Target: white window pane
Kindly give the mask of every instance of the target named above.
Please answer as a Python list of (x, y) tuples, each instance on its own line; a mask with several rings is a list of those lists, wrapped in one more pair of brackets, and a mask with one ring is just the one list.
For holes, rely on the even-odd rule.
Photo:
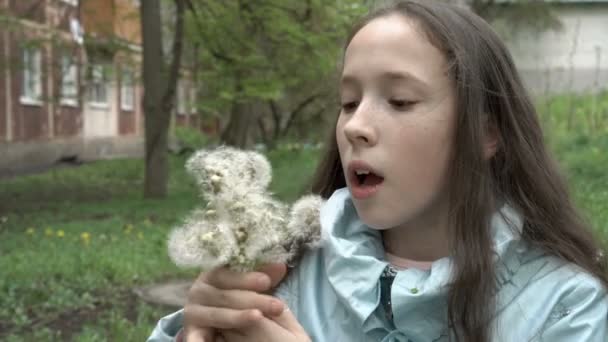
[(61, 97), (62, 101), (67, 102), (75, 103), (77, 100), (77, 66), (75, 60), (69, 55), (63, 55), (61, 62)]
[(92, 66), (92, 70), (90, 90), (90, 102), (101, 104), (107, 104), (107, 80), (105, 74), (104, 69), (102, 65), (97, 64)]
[(134, 106), (134, 88), (133, 73), (130, 69), (126, 69), (122, 71), (121, 94), (121, 105), (122, 109), (127, 110), (133, 110)]
[(40, 100), (42, 91), (41, 56), (40, 50), (33, 48), (23, 49), (22, 60), (22, 97), (28, 100), (32, 100), (36, 101)]

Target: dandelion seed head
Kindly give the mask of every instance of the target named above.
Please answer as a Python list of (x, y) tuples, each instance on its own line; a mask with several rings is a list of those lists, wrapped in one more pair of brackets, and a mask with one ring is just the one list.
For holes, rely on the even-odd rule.
[(251, 270), (262, 263), (273, 262), (287, 262), (303, 248), (318, 240), (319, 225), (318, 212), (322, 201), (319, 197), (309, 196), (300, 200), (290, 209), (288, 205), (274, 199), (267, 188), (271, 181), (272, 170), (268, 159), (260, 153), (249, 151), (244, 151), (229, 147), (221, 147), (214, 150), (204, 150), (194, 153), (186, 163), (186, 169), (195, 179), (207, 204), (205, 207), (193, 210), (180, 227), (174, 229), (168, 239), (169, 255), (175, 264), (182, 267), (198, 267), (209, 269), (225, 264), (232, 269), (242, 271)]

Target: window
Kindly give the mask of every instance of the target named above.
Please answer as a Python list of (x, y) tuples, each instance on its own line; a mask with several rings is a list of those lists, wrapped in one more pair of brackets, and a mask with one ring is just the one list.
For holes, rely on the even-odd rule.
[(35, 48), (28, 48), (23, 50), (22, 61), (23, 62), (22, 69), (22, 85), (21, 102), (27, 104), (40, 104), (42, 95), (42, 85), (41, 62), (41, 54), (39, 49)]
[(65, 105), (76, 106), (78, 101), (78, 77), (76, 61), (68, 54), (64, 54), (61, 58), (61, 99), (60, 103)]
[(78, 0), (61, 0), (61, 1), (71, 5), (76, 6), (78, 5)]
[(121, 92), (121, 109), (131, 111), (134, 109), (134, 85), (133, 74), (132, 70), (128, 69), (124, 69), (122, 73)]
[(96, 64), (91, 67), (91, 80), (89, 92), (89, 101), (91, 105), (99, 107), (108, 107), (108, 88), (107, 90), (108, 83), (107, 76), (103, 65)]

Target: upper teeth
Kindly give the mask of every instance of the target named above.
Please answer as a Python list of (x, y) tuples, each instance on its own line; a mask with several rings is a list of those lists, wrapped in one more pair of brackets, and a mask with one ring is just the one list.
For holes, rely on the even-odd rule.
[(370, 173), (370, 171), (366, 170), (355, 170), (356, 175), (366, 175)]

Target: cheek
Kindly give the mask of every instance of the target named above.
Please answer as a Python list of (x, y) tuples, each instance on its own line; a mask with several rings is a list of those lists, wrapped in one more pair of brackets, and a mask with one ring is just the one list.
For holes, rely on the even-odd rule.
[(404, 134), (395, 148), (401, 150), (404, 157), (396, 160), (398, 164), (397, 168), (404, 171), (403, 186), (407, 187), (419, 195), (425, 197), (439, 191), (443, 186), (446, 180), (447, 172), (451, 158), (452, 144), (452, 128), (450, 123), (445, 121), (431, 123), (407, 130), (411, 134)]

